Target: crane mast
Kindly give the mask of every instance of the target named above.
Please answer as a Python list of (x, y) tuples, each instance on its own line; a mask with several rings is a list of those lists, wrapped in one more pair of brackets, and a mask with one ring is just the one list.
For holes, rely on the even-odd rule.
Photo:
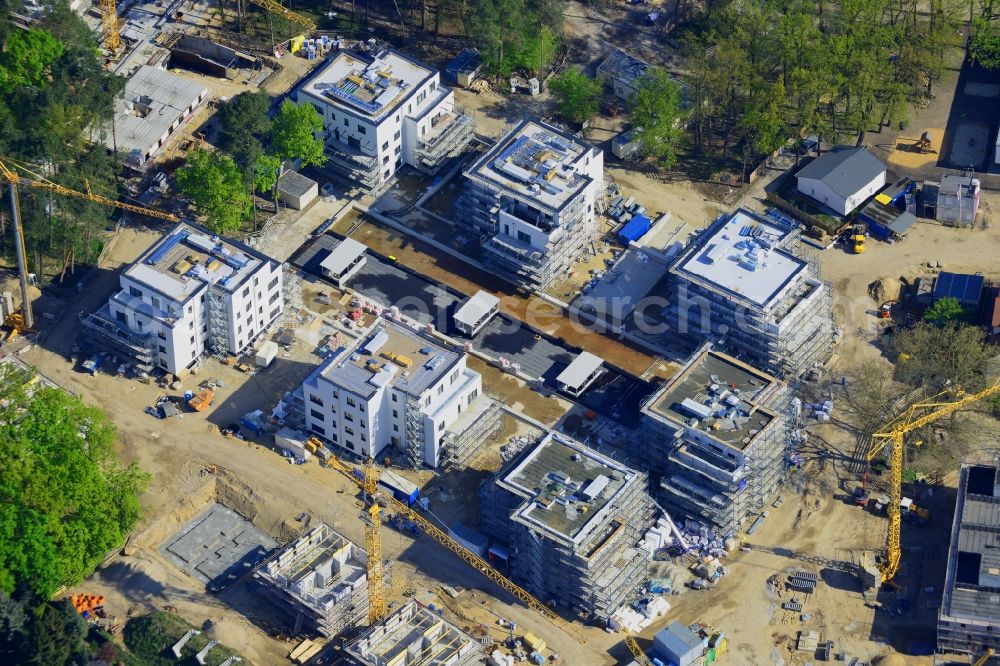
[(929, 402), (913, 404), (899, 417), (889, 424), (887, 429), (872, 435), (873, 444), (866, 457), (869, 462), (890, 444), (891, 496), (888, 509), (889, 526), (886, 547), (886, 559), (880, 568), (881, 580), (884, 583), (892, 580), (898, 571), (901, 558), (901, 512), (904, 451), (904, 443), (906, 435), (977, 402), (1000, 392), (1000, 380), (984, 390), (972, 394), (966, 394), (960, 389), (954, 392), (958, 399), (951, 402)]

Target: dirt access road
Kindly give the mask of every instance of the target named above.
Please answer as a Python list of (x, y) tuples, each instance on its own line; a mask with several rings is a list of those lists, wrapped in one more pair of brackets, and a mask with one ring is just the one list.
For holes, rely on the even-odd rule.
[[(164, 560), (157, 550), (167, 535), (219, 497), (253, 518), (254, 525), (278, 539), (303, 511), (327, 522), (356, 542), (363, 543), (363, 527), (358, 517), (360, 506), (354, 485), (314, 462), (294, 467), (269, 448), (223, 438), (216, 428), (255, 408), (270, 410), (283, 391), (297, 383), (316, 362), (310, 358), (313, 345), (297, 341), (290, 359), (280, 356), (272, 367), (250, 378), (210, 360), (196, 376), (184, 381), (184, 388), (192, 388), (200, 378), (213, 377), (224, 381), (212, 409), (205, 414), (190, 413), (170, 421), (158, 421), (143, 412), (163, 391), (157, 387), (100, 373), (95, 376), (79, 372), (68, 359), (79, 332), (77, 312), (97, 307), (118, 285), (114, 270), (103, 270), (94, 275), (58, 325), (52, 327), (41, 344), (23, 353), (22, 358), (58, 383), (107, 413), (120, 430), (118, 452), (126, 463), (136, 462), (153, 476), (150, 487), (141, 498), (146, 517), (132, 537), (130, 556), (116, 556), (97, 574), (83, 583), (78, 589), (107, 596), (109, 611), (123, 617), (127, 612), (172, 606), (197, 625), (210, 618), (220, 627), (218, 638), (237, 647), (256, 664), (283, 663), (290, 646), (267, 635), (273, 624), (265, 602), (237, 589), (217, 597), (205, 593), (203, 584), (183, 574)], [(438, 590), (442, 584), (477, 592), (477, 600), (543, 638), (572, 664), (608, 664), (607, 652), (618, 639), (594, 628), (580, 628), (590, 639), (586, 646), (500, 593), (492, 584), (426, 537), (412, 538), (385, 528), (384, 555), (391, 560), (399, 581), (411, 581), (424, 590)], [(162, 230), (124, 230), (111, 251), (114, 267), (133, 261)], [(226, 471), (221, 479), (207, 478), (202, 471), (214, 464)]]

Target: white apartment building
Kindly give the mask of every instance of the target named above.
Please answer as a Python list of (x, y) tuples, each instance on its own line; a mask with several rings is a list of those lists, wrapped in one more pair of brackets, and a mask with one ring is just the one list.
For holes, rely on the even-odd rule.
[(482, 391), (482, 377), (466, 367), (466, 355), (426, 334), (394, 320), (382, 318), (359, 341), (332, 354), (307, 378), (302, 387), (306, 429), (330, 443), (363, 458), (376, 457), (388, 446), (399, 448), (412, 464), (437, 467), (447, 454), (442, 440), (450, 425), (478, 399)]
[(459, 154), (472, 139), (472, 117), (456, 107), (453, 90), (440, 84), (439, 72), (390, 48), (377, 53), (349, 50), (338, 52), (296, 91), (294, 97), (298, 104), (312, 104), (323, 118), (329, 168), (371, 190), (376, 190), (387, 184), (404, 163), (424, 171), (434, 172), (448, 157)]
[(595, 205), (603, 187), (603, 152), (549, 125), (526, 119), (465, 171), (466, 183), (465, 207), (468, 211), (470, 224), (483, 236), (486, 263), (505, 279), (530, 289), (543, 289), (558, 275), (565, 274), (596, 237)]
[(275, 320), (283, 309), (281, 264), (244, 244), (215, 236), (199, 225), (181, 222), (120, 274), (120, 288), (98, 312), (85, 316), (83, 322), (89, 334), (107, 345), (133, 356), (143, 369), (159, 368), (178, 375), (188, 369), (207, 351), (237, 355), (246, 350)]

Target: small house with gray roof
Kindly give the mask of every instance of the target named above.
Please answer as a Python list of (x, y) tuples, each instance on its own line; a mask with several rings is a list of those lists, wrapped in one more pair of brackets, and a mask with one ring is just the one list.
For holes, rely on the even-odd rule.
[(818, 157), (796, 173), (798, 192), (841, 215), (846, 215), (882, 189), (886, 182), (886, 166), (864, 147), (838, 147)]

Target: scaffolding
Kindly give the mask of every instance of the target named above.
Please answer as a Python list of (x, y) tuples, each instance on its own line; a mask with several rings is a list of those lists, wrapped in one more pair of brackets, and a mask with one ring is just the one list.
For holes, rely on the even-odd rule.
[(360, 637), (347, 646), (347, 652), (362, 665), (369, 666), (460, 666), (479, 662), (483, 657), (478, 641), (417, 602), (411, 600), (383, 621), (371, 627)]
[[(368, 583), (365, 573), (366, 552), (325, 524), (320, 524), (272, 558), (266, 561), (254, 571), (254, 576), (264, 583), (261, 589), (289, 613), (294, 628), (292, 634), (297, 636), (303, 631), (325, 637), (334, 636), (362, 623), (367, 616), (368, 604)], [(385, 563), (384, 570), (388, 581), (389, 564)]]
[(126, 355), (134, 360), (138, 369), (147, 373), (152, 371), (156, 363), (156, 351), (152, 334), (135, 333), (111, 319), (109, 307), (105, 304), (103, 308), (97, 312), (81, 312), (79, 316), (85, 335), (95, 342), (103, 346)]
[(209, 351), (217, 355), (223, 355), (229, 352), (229, 324), (227, 300), (225, 293), (217, 284), (209, 283), (205, 305), (208, 330), (207, 335), (207, 347)]
[(404, 408), (404, 422), (405, 440), (403, 444), (403, 453), (409, 465), (414, 468), (420, 467), (423, 463), (424, 433), (424, 417), (420, 408), (419, 398), (408, 396)]
[(504, 414), (498, 402), (486, 396), (480, 395), (452, 425), (450, 430), (446, 432), (442, 440), (441, 455), (441, 467), (464, 466), (478, 454), (488, 442), (499, 436), (504, 426)]
[(458, 155), (467, 148), (473, 138), (473, 116), (456, 107), (452, 112), (444, 114), (432, 123), (431, 133), (427, 138), (418, 142), (415, 150), (415, 154), (420, 165), (432, 173), (437, 170), (445, 159)]

